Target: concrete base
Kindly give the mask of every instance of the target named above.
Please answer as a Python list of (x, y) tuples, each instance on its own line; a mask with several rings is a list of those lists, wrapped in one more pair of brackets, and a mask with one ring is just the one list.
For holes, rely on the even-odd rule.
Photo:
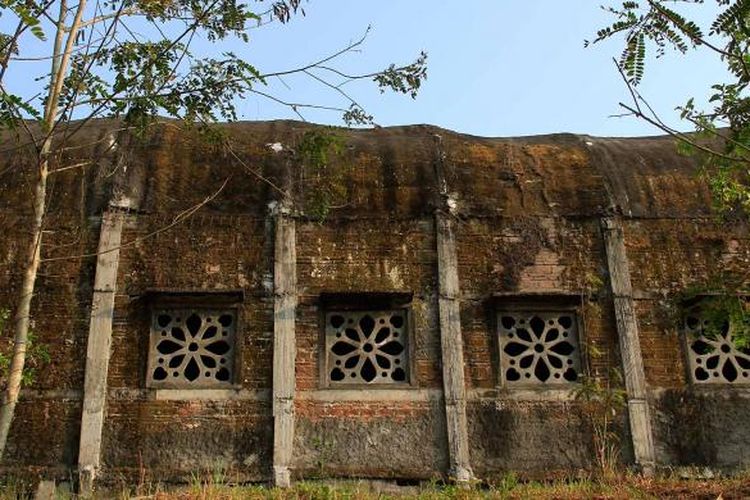
[(283, 488), (287, 488), (291, 486), (291, 473), (289, 467), (273, 466), (274, 484), (275, 487)]
[(457, 484), (462, 485), (467, 485), (475, 481), (476, 479), (473, 472), (470, 468), (462, 467), (457, 467), (455, 470), (451, 471), (451, 476)]
[(92, 496), (94, 488), (95, 471), (93, 467), (87, 467), (79, 470), (78, 479), (78, 493), (80, 497), (87, 498)]
[(34, 500), (54, 500), (57, 498), (56, 491), (56, 486), (55, 481), (43, 480), (38, 484), (34, 497)]

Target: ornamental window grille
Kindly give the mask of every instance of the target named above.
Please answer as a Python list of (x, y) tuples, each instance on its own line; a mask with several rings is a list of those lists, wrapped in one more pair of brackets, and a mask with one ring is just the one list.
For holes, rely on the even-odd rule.
[(234, 378), (236, 344), (237, 316), (235, 309), (213, 309), (175, 308), (153, 310), (150, 336), (147, 380), (149, 387), (162, 388), (218, 388), (231, 386)]
[(499, 341), (502, 378), (507, 385), (564, 384), (578, 381), (581, 368), (577, 317), (573, 311), (501, 311), (498, 316)]
[(718, 328), (712, 328), (710, 318), (703, 314), (699, 306), (686, 313), (684, 327), (690, 371), (693, 382), (701, 384), (750, 384), (750, 347), (739, 344), (733, 336), (734, 325), (728, 320), (718, 322)]
[(327, 385), (340, 385), (365, 384), (371, 385), (409, 383), (408, 322), (408, 312), (405, 308), (394, 310), (364, 311), (330, 311), (325, 314), (325, 374)]

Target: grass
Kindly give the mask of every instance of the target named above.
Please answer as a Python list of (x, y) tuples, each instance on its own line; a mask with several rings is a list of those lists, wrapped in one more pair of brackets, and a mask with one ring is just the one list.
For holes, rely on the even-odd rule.
[[(520, 482), (513, 474), (501, 478), (490, 487), (478, 486), (466, 489), (451, 485), (431, 483), (406, 488), (386, 487), (365, 481), (315, 482), (300, 482), (285, 490), (255, 485), (248, 486), (224, 484), (224, 477), (194, 477), (190, 484), (179, 486), (159, 484), (142, 484), (136, 487), (97, 494), (97, 498), (132, 500), (277, 500), (295, 499), (304, 500), (367, 500), (412, 499), (424, 500), (565, 499), (644, 499), (663, 498), (712, 499), (750, 498), (750, 475), (710, 480), (686, 480), (669, 477), (646, 479), (635, 476), (625, 476), (604, 480), (586, 479), (546, 482)], [(30, 492), (23, 484), (7, 478), (0, 487), (0, 500), (24, 498), (31, 498)], [(72, 498), (70, 494), (61, 494), (60, 499)]]

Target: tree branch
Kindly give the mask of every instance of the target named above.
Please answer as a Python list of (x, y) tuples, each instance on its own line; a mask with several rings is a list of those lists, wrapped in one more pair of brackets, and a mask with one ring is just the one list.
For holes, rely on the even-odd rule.
[(120, 250), (120, 249), (130, 247), (164, 232), (178, 225), (196, 213), (199, 209), (207, 204), (217, 197), (225, 188), (232, 176), (231, 175), (224, 180), (219, 189), (197, 204), (190, 207), (177, 214), (169, 224), (140, 237), (135, 238), (116, 247), (110, 248), (101, 252), (92, 253), (69, 256), (52, 257), (41, 259), (41, 262), (48, 262), (80, 259), (93, 257)]

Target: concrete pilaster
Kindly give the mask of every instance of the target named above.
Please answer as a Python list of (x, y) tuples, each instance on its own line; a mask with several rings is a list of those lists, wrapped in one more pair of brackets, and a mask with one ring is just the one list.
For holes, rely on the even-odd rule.
[(618, 333), (620, 351), (622, 359), (623, 375), (627, 392), (629, 421), (636, 463), (647, 476), (652, 473), (655, 462), (655, 457), (652, 430), (645, 377), (640, 345), (637, 320), (635, 312), (631, 281), (621, 221), (617, 218), (603, 218), (602, 226)]
[(460, 319), (460, 292), (453, 213), (456, 207), (456, 203), (449, 193), (445, 170), (445, 155), (442, 144), (442, 137), (435, 135), (436, 150), (435, 175), (439, 197), (436, 201), (438, 206), (435, 215), (439, 292), (438, 305), (443, 383), (450, 469), (449, 474), (457, 483), (466, 483), (474, 479), (470, 463), (464, 367), (463, 340)]
[(449, 449), (450, 475), (458, 482), (466, 482), (474, 479), (470, 463), (466, 410), (466, 399), (463, 346), (460, 319), (459, 287), (453, 222), (450, 216), (437, 212), (436, 217), (439, 287), (439, 319), (441, 344), (444, 396)]
[(99, 469), (107, 388), (107, 377), (110, 353), (119, 253), (124, 216), (121, 212), (108, 211), (103, 214), (98, 249), (88, 340), (86, 360), (83, 404), (79, 448), (79, 488), (82, 494), (91, 494), (93, 482)]
[(295, 221), (282, 206), (275, 215), (274, 284), (274, 338), (273, 361), (273, 398), (274, 436), (273, 471), (275, 485), (281, 487), (290, 487), (290, 469), (292, 461), (295, 419), (294, 411), (296, 342), (295, 337), (295, 317), (297, 301), (296, 252), (296, 230)]

